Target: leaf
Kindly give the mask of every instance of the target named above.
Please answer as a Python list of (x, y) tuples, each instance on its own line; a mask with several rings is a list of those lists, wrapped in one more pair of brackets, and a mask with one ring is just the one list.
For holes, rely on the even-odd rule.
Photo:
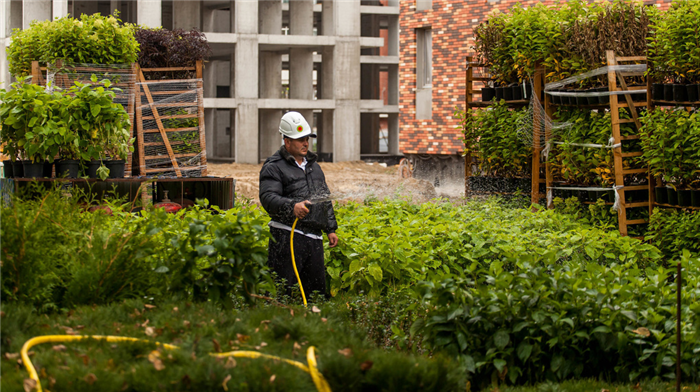
[(497, 348), (502, 349), (506, 347), (510, 341), (509, 333), (504, 330), (498, 330), (494, 336), (494, 343)]
[(346, 349), (338, 350), (338, 354), (339, 353), (349, 358), (350, 357), (353, 355), (353, 352), (351, 348), (344, 348)]
[(517, 350), (517, 352), (518, 358), (525, 363), (531, 354), (533, 347), (534, 346), (524, 341), (518, 345)]
[(369, 273), (378, 281), (381, 282), (383, 274), (382, 275), (382, 270), (378, 265), (374, 264), (370, 264), (368, 268)]
[(507, 363), (505, 360), (501, 359), (495, 359), (493, 362), (494, 366), (495, 366), (499, 373), (503, 373), (503, 372), (506, 367)]
[(90, 106), (90, 111), (93, 117), (97, 117), (99, 114), (101, 110), (101, 106), (100, 105), (92, 104)]
[(224, 365), (225, 369), (226, 367), (227, 369), (236, 367), (237, 363), (234, 357), (228, 357), (228, 358), (225, 364)]
[(29, 378), (25, 378), (23, 383), (24, 391), (27, 392), (31, 392), (37, 389), (37, 382), (33, 379)]
[(358, 260), (353, 260), (350, 265), (349, 268), (349, 272), (351, 275), (355, 273), (360, 270), (361, 266), (361, 262)]
[(314, 305), (313, 307), (312, 305), (312, 312), (315, 313), (320, 313), (321, 311), (318, 307)]

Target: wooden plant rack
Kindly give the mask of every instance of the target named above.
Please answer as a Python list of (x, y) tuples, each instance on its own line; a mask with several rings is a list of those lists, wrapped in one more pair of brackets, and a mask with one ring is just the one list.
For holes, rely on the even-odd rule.
[[(475, 62), (472, 56), (466, 56), (466, 72), (465, 111), (474, 108), (485, 108), (491, 105), (491, 102), (477, 101), (473, 100), (475, 95), (481, 96), (482, 92), (480, 88), (475, 89), (475, 82), (485, 85), (490, 81), (494, 81), (493, 78), (486, 76), (474, 76), (475, 67), (484, 69), (488, 67), (487, 65)], [(531, 201), (536, 204), (547, 195), (540, 193), (540, 184), (546, 183), (540, 174), (541, 169), (540, 158), (541, 152), (543, 148), (540, 144), (540, 137), (535, 130), (540, 129), (541, 125), (539, 123), (540, 119), (536, 117), (533, 124), (533, 137), (531, 179)], [(469, 184), (469, 178), (472, 177), (472, 166), (475, 157), (470, 154), (465, 154), (465, 198), (473, 193)], [(542, 67), (537, 67), (533, 79), (533, 89), (532, 94), (539, 97), (542, 97), (544, 74)], [(506, 101), (508, 106), (513, 108), (529, 105), (530, 101), (529, 99)]]
[[(118, 68), (96, 65), (92, 67), (88, 66), (84, 66), (66, 67), (77, 73), (83, 73), (87, 76), (93, 72), (100, 73), (108, 72), (117, 75), (119, 74), (131, 76), (127, 82), (118, 83), (113, 83), (113, 86), (120, 88), (129, 92), (135, 92), (136, 86), (136, 71), (138, 67), (136, 63), (129, 64), (129, 72), (125, 73), (123, 68)], [(46, 87), (47, 81), (43, 73), (47, 71), (48, 67), (40, 65), (39, 61), (33, 61), (31, 69), (32, 75), (32, 83)], [(134, 137), (134, 123), (135, 107), (133, 93), (129, 98), (125, 106), (130, 122), (129, 134)], [(73, 85), (73, 81), (66, 76), (58, 73), (53, 81), (53, 85), (62, 88), (69, 88)], [(132, 152), (128, 153), (125, 167), (125, 174), (127, 177), (131, 176), (132, 170)], [(62, 63), (60, 60), (56, 62), (56, 67), (62, 67)], [(89, 82), (89, 78), (84, 82)]]
[[(628, 236), (628, 226), (647, 224), (649, 219), (627, 219), (627, 211), (636, 208), (648, 208), (650, 212), (653, 207), (653, 179), (649, 177), (648, 167), (625, 169), (624, 161), (628, 158), (638, 157), (642, 155), (640, 150), (632, 151), (627, 145), (627, 141), (636, 140), (640, 138), (639, 132), (641, 125), (638, 117), (637, 108), (650, 106), (651, 95), (647, 86), (635, 87), (629, 87), (623, 77), (643, 76), (643, 72), (630, 72), (608, 71), (608, 88), (610, 92), (620, 91), (647, 90), (647, 100), (642, 102), (633, 102), (631, 94), (610, 95), (609, 108), (611, 114), (613, 145), (620, 145), (620, 147), (613, 148), (615, 176), (615, 183), (620, 200), (618, 214), (618, 227), (621, 235)], [(621, 65), (625, 63), (646, 62), (646, 56), (617, 57), (613, 51), (606, 51), (608, 65)], [(641, 191), (647, 191), (648, 195), (646, 201), (626, 202), (625, 197), (625, 191)], [(625, 176), (646, 174), (648, 179), (648, 185), (627, 185), (628, 181)], [(544, 106), (546, 114), (549, 118), (553, 118), (555, 109), (548, 94), (545, 94)], [(620, 129), (621, 124), (633, 124), (637, 132), (630, 135), (622, 136)], [(553, 178), (550, 163), (546, 162), (546, 185), (548, 189), (553, 186)], [(630, 109), (631, 119), (621, 119), (618, 111), (622, 108)], [(551, 139), (551, 129), (545, 129), (545, 138), (547, 142)], [(608, 105), (592, 106), (591, 109), (597, 109), (607, 108)], [(612, 201), (606, 204), (613, 205)], [(620, 97), (624, 97), (621, 103)]]
[[(182, 177), (185, 170), (201, 170), (201, 176), (207, 176), (204, 113), (202, 87), (203, 61), (199, 60), (194, 67), (142, 68), (137, 69), (138, 80), (136, 96), (136, 130), (137, 152), (140, 175), (149, 175), (167, 172), (174, 172), (177, 177)], [(194, 103), (159, 103), (153, 98), (160, 92), (152, 91), (149, 85), (160, 82), (167, 83), (184, 82), (182, 83), (195, 82), (197, 87), (197, 112), (189, 114), (160, 114), (158, 109), (171, 109), (175, 107), (191, 107)], [(184, 131), (199, 131), (200, 153), (193, 153), (175, 154), (172, 145), (179, 143), (170, 139), (169, 134)], [(197, 79), (185, 79), (181, 80), (167, 79), (150, 81), (145, 78), (144, 74), (150, 72), (170, 72), (173, 71), (194, 71)], [(189, 118), (198, 118), (198, 127), (166, 128), (162, 120), (173, 119), (186, 119)], [(147, 160), (159, 159), (170, 159), (171, 167), (148, 168)], [(146, 146), (163, 146), (167, 152), (167, 156), (153, 155), (147, 155)], [(178, 162), (178, 158), (196, 158), (199, 154), (199, 164), (193, 167), (183, 166)], [(144, 134), (159, 133), (162, 141), (157, 142), (144, 142)], [(148, 128), (145, 122), (154, 120), (157, 128)], [(193, 92), (185, 90), (181, 91), (168, 91), (167, 94), (180, 93), (184, 94)], [(151, 112), (153, 116), (145, 116), (143, 112), (146, 105)]]

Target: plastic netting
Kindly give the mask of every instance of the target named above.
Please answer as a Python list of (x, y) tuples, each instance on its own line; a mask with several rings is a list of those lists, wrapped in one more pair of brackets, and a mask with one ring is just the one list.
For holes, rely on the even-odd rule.
[[(128, 114), (131, 125), (130, 134), (134, 137), (134, 100), (136, 83), (135, 65), (129, 64), (94, 64), (66, 63), (64, 64), (48, 64), (45, 72), (42, 72), (39, 78), (39, 84), (46, 86), (51, 89), (57, 88), (68, 89), (77, 82), (84, 84), (95, 85), (92, 79), (94, 74), (98, 83), (104, 80), (109, 80), (110, 84), (109, 90), (113, 91), (115, 95), (113, 102), (122, 105)], [(128, 154), (125, 170), (127, 176), (131, 175), (132, 167), (132, 155)]]
[(169, 80), (137, 82), (138, 94), (136, 98), (137, 142), (138, 147), (139, 175), (147, 175), (197, 177), (206, 176), (207, 171), (203, 113), (203, 92), (201, 79), (190, 79), (186, 80)]

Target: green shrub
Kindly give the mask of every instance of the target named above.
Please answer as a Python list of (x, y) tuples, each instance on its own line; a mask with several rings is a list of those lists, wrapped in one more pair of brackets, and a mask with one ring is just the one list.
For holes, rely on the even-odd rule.
[(671, 110), (658, 108), (645, 112), (641, 117), (642, 126), (640, 133), (643, 158), (649, 164), (650, 174), (677, 188), (700, 187), (700, 114), (697, 110), (688, 111), (683, 108), (678, 108)]
[(132, 63), (136, 61), (139, 48), (138, 43), (134, 37), (134, 26), (130, 24), (122, 24), (116, 15), (104, 17), (98, 14), (88, 15), (83, 14), (79, 19), (67, 16), (53, 21), (33, 21), (27, 29), (14, 29), (12, 36), (12, 42), (7, 49), (7, 53), (10, 73), (19, 79), (31, 74), (31, 61), (38, 61), (43, 65), (61, 60), (67, 63), (112, 64)]
[(676, 258), (680, 256), (685, 249), (696, 255), (700, 255), (700, 219), (700, 212), (684, 211), (662, 208), (655, 208), (650, 218), (649, 229), (646, 239), (661, 250), (667, 258)]
[(622, 237), (616, 232), (611, 233), (576, 221), (570, 216), (547, 210), (536, 211), (506, 208), (492, 200), (487, 202), (469, 202), (462, 206), (438, 202), (413, 205), (405, 201), (371, 202), (367, 204), (351, 203), (335, 210), (341, 224), (337, 232), (341, 240), (338, 247), (326, 250), (326, 261), (330, 282), (331, 294), (336, 295), (342, 291), (357, 292), (361, 290), (371, 295), (400, 290), (414, 285), (421, 280), (437, 281), (453, 274), (471, 276), (484, 267), (497, 262), (511, 270), (519, 263), (526, 262), (537, 266), (634, 263), (643, 268), (657, 263), (661, 256), (657, 248), (628, 237)]
[(700, 83), (700, 30), (697, 23), (700, 18), (700, 3), (692, 0), (675, 0), (667, 11), (660, 13), (658, 17), (654, 19), (648, 45), (648, 59), (653, 65), (649, 72), (654, 80), (676, 83)]
[[(518, 384), (592, 377), (609, 381), (625, 382), (643, 379), (673, 379), (675, 375), (675, 283), (671, 284), (675, 269), (651, 268), (643, 270), (630, 263), (603, 265), (589, 263), (541, 267), (522, 261), (510, 272), (495, 262), (481, 271), (478, 279), (447, 279), (440, 282), (425, 282), (418, 289), (430, 310), (412, 326), (412, 332), (423, 334), (425, 343), (430, 347), (460, 358), (475, 385), (485, 385), (496, 379)], [(685, 251), (683, 259), (684, 275), (683, 280), (681, 368), (684, 380), (696, 382), (700, 381), (700, 333), (696, 326), (700, 323), (700, 259), (694, 259)]]

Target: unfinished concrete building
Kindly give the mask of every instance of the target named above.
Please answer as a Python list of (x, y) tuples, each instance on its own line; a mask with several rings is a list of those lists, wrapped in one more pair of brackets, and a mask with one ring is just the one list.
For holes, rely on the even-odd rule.
[[(206, 140), (208, 160), (257, 164), (276, 151), (282, 143), (278, 130), (279, 119), (286, 110), (300, 111), (317, 131), (316, 150), (324, 160), (347, 161), (399, 155), (398, 93), (399, 41), (399, 0), (251, 0), (217, 1), (146, 0), (77, 1), (73, 0), (1, 0), (4, 15), (0, 33), (7, 46), (13, 28), (26, 28), (32, 20), (42, 20), (60, 16), (99, 13), (105, 15), (119, 9), (123, 21), (154, 27), (196, 29), (205, 32), (214, 53), (205, 67), (204, 79)], [(9, 80), (4, 45), (1, 54), (3, 81)]]

